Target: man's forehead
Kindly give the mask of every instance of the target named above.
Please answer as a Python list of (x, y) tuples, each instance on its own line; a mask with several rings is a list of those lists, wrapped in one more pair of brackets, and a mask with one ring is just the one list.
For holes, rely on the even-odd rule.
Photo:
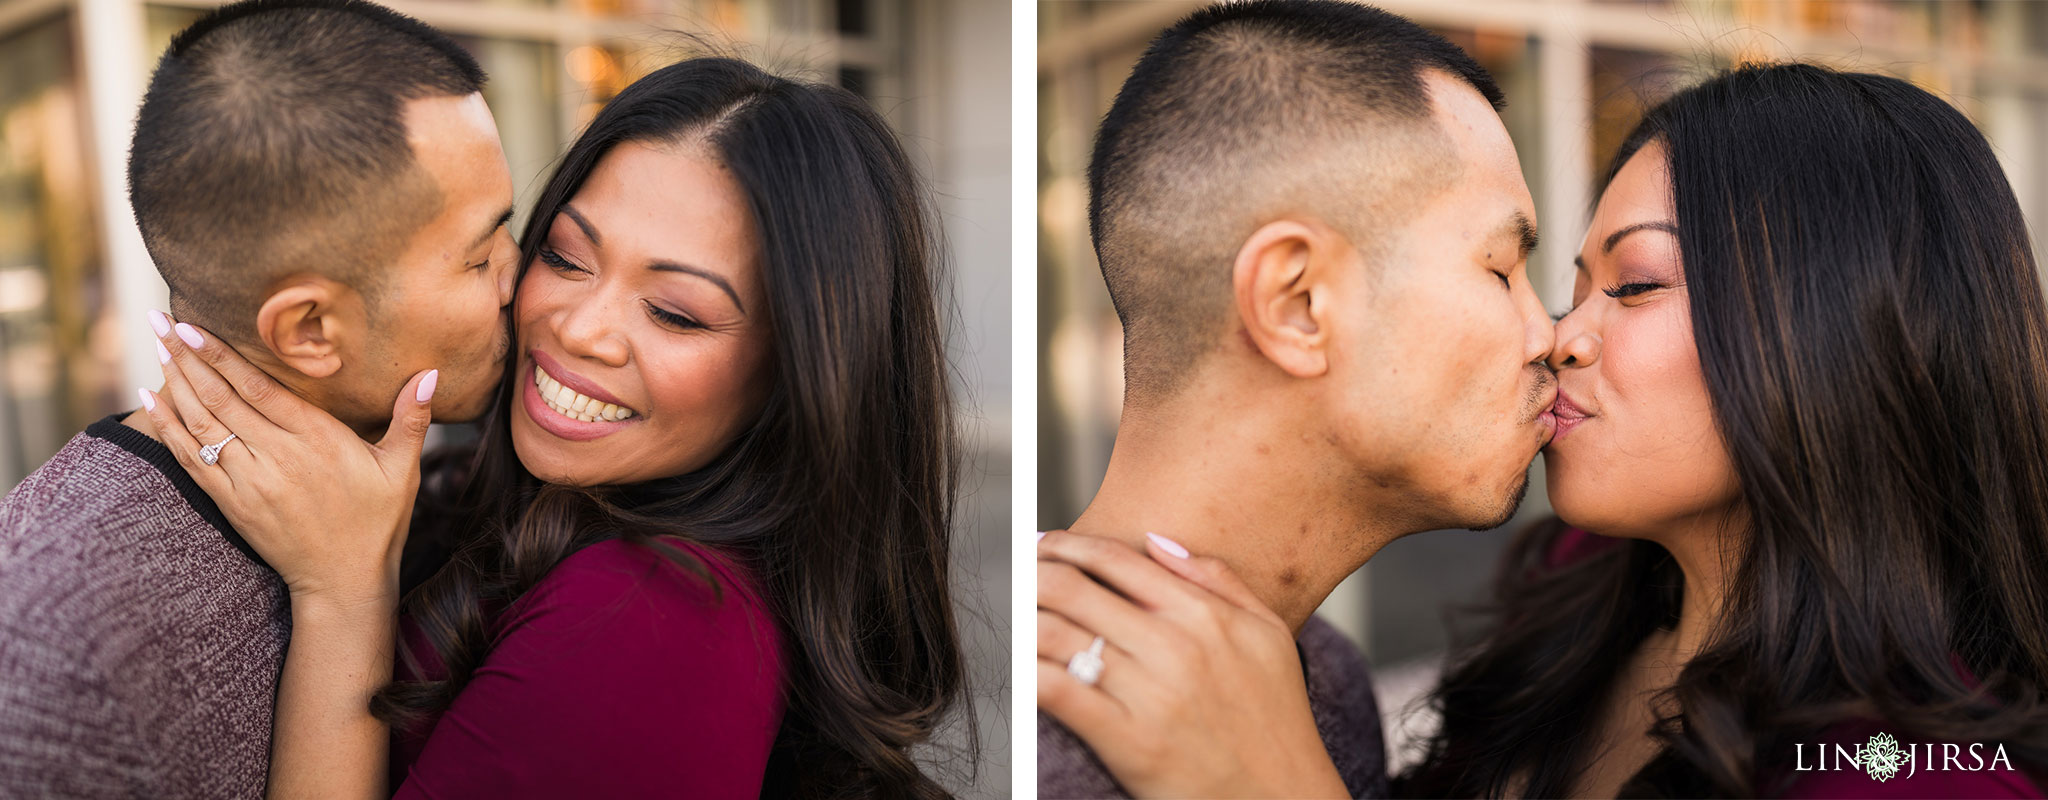
[(1492, 247), (1495, 239), (1523, 240), (1524, 226), (1533, 234), (1536, 226), (1536, 211), (1512, 141), (1497, 112), (1477, 90), (1447, 73), (1430, 69), (1423, 74), (1432, 101), (1432, 119), (1449, 144), (1448, 154), (1456, 163), (1455, 177), (1444, 194), (1450, 211), (1454, 211), (1466, 237), (1476, 245)]
[(450, 139), (473, 144), (487, 139), (494, 143), (499, 139), (494, 117), (480, 92), (460, 96), (446, 95), (422, 97), (407, 101), (404, 112), (408, 138), (416, 153)]
[(1438, 70), (1428, 70), (1423, 73), (1431, 101), (1432, 120), (1451, 145), (1453, 156), (1467, 169), (1485, 172), (1522, 184), (1519, 160), (1512, 140), (1499, 115), (1476, 89), (1462, 81)]

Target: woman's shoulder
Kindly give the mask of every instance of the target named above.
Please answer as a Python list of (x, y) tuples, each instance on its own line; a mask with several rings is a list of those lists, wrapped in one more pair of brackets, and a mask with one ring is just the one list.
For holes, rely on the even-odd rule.
[(753, 573), (738, 556), (717, 547), (670, 537), (658, 537), (642, 541), (611, 539), (589, 544), (566, 557), (536, 585), (553, 587), (574, 586), (633, 588), (652, 586), (673, 587), (687, 592), (721, 594), (728, 589), (741, 590), (744, 602), (759, 603), (759, 594)]
[(535, 626), (559, 636), (581, 638), (604, 635), (650, 636), (642, 644), (670, 644), (701, 652), (709, 645), (751, 643), (758, 646), (739, 650), (762, 653), (774, 661), (780, 638), (770, 607), (753, 572), (738, 557), (717, 548), (667, 537), (641, 542), (614, 539), (591, 544), (565, 558), (506, 611), (498, 632), (501, 639)]
[(428, 726), (425, 741), (402, 739), (396, 760), (407, 775), (403, 797), (449, 794), (468, 796), (655, 796), (675, 794), (678, 780), (709, 794), (755, 794), (786, 707), (784, 640), (744, 561), (716, 548), (670, 540), (650, 542), (608, 541), (586, 546), (558, 563), (500, 617), (490, 651), (443, 717)]

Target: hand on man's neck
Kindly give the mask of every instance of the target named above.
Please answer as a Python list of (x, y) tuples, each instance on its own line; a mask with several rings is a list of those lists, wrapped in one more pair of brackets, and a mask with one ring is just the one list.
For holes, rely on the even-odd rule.
[(1370, 495), (1374, 487), (1360, 487), (1334, 461), (1325, 441), (1295, 429), (1302, 410), (1267, 398), (1227, 397), (1193, 388), (1158, 407), (1124, 413), (1101, 489), (1069, 530), (1127, 542), (1142, 549), (1146, 532), (1167, 536), (1197, 554), (1216, 557), (1227, 563), (1254, 593), (1297, 632), (1335, 587), (1391, 540), (1409, 532), (1370, 511), (1387, 506)]
[[(388, 430), (390, 420), (351, 420), (346, 414), (336, 412), (336, 399), (316, 389), (325, 388), (317, 381), (272, 359), (259, 357), (246, 348), (230, 344), (252, 364), (297, 396), (341, 420), (364, 441), (377, 442)], [(139, 409), (124, 418), (121, 423), (159, 442), (163, 441), (161, 433), (147, 414)], [(163, 386), (153, 390), (160, 402), (170, 402)], [(328, 378), (330, 386), (334, 379)]]

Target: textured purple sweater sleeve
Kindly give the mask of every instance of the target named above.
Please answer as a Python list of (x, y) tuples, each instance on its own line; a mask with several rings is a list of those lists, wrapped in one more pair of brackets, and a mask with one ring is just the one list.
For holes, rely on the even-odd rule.
[(756, 797), (782, 714), (782, 656), (774, 620), (746, 575), (706, 549), (690, 548), (711, 567), (718, 590), (645, 548), (614, 541), (591, 546), (566, 559), (500, 619), (496, 644), (472, 679), (422, 741), (400, 737), (394, 753), (399, 798), (626, 796)]

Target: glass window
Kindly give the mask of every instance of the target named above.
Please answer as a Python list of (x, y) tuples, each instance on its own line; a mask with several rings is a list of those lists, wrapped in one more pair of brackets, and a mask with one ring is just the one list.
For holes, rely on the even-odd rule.
[(120, 358), (113, 341), (118, 330), (107, 326), (103, 266), (85, 148), (87, 141), (75, 62), (72, 16), (66, 13), (0, 37), (0, 491), (13, 486), (107, 408), (119, 406), (112, 398)]

